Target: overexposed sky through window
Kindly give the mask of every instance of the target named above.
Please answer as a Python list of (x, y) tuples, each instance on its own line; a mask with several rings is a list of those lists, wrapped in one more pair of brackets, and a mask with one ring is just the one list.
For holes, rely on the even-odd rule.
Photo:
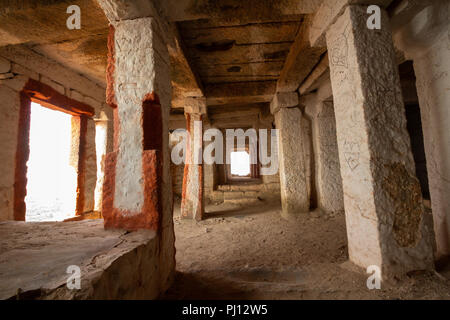
[(31, 108), (30, 141), (30, 154), (27, 173), (27, 195), (25, 200), (27, 206), (26, 221), (58, 221), (75, 215), (76, 189), (76, 170), (69, 163), (71, 144), (71, 115), (43, 107), (33, 102)]
[(232, 175), (243, 176), (248, 176), (250, 173), (250, 157), (248, 153), (244, 151), (239, 151), (237, 152), (232, 152), (231, 155), (231, 173)]

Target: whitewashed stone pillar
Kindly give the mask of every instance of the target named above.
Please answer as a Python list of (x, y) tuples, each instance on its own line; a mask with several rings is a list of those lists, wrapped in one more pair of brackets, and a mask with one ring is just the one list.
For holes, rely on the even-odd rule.
[(118, 228), (130, 230), (143, 229), (154, 230), (166, 237), (172, 237), (172, 198), (170, 172), (170, 162), (168, 135), (168, 124), (171, 99), (170, 62), (164, 32), (156, 18), (140, 18), (131, 20), (121, 20), (111, 26), (108, 44), (109, 50), (107, 77), (108, 82), (107, 103), (115, 108), (114, 152), (108, 153), (105, 163), (105, 180), (103, 188), (103, 200), (102, 209), (106, 228)]
[(183, 183), (181, 209), (181, 217), (193, 219), (199, 221), (204, 218), (204, 183), (203, 150), (203, 121), (206, 114), (206, 98), (188, 98), (186, 102), (185, 112), (187, 133), (185, 165), (183, 179)]
[(289, 215), (309, 212), (310, 207), (309, 188), (307, 178), (304, 149), (303, 144), (304, 132), (302, 129), (302, 113), (298, 106), (298, 96), (295, 91), (290, 93), (277, 93), (274, 97), (270, 107), (273, 115), (274, 113), (276, 127), (279, 131), (278, 153), (282, 209), (283, 216), (288, 217)]
[(326, 34), (330, 63), (330, 69), (334, 99), (338, 144), (344, 195), (350, 261), (364, 268), (375, 265), (381, 268), (383, 277), (415, 270), (433, 269), (432, 229), (430, 217), (424, 211), (419, 181), (415, 175), (415, 168), (406, 123), (399, 78), (388, 15), (383, 9), (381, 30), (371, 30), (367, 28), (367, 6), (348, 6)]

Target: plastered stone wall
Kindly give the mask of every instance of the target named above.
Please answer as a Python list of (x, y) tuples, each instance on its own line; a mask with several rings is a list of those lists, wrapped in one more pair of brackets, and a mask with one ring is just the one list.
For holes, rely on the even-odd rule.
[(326, 38), (329, 51), (330, 71), (334, 98), (339, 154), (343, 184), (349, 252), (351, 261), (364, 268), (374, 264), (381, 268), (383, 277), (418, 269), (429, 269), (433, 267), (432, 232), (431, 219), (424, 211), (419, 183), (416, 176), (409, 138), (406, 129), (406, 122), (392, 38), (386, 12), (382, 11), (382, 30), (369, 30), (366, 26), (367, 18), (365, 6), (348, 6), (328, 32)]
[[(10, 220), (14, 218), (13, 205), (14, 194), (13, 189), (14, 181), (15, 159), (17, 144), (20, 105), (19, 94), (29, 79), (40, 81), (70, 98), (89, 105), (94, 108), (97, 117), (103, 112), (108, 119), (112, 119), (112, 111), (105, 103), (105, 89), (101, 86), (52, 60), (38, 54), (23, 46), (8, 46), (0, 48), (0, 114), (0, 136), (2, 143), (2, 148), (0, 152), (3, 173), (0, 177), (0, 220)], [(85, 205), (83, 211), (88, 212), (93, 210), (94, 189), (96, 184), (95, 143), (95, 132), (93, 126), (89, 125), (86, 147), (87, 157), (85, 182)], [(113, 129), (108, 120), (109, 135), (111, 135)]]

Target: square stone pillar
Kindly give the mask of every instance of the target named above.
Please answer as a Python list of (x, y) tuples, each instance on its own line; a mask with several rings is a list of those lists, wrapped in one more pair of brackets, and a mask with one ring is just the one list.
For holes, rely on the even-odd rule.
[(164, 40), (165, 36), (154, 17), (120, 21), (111, 26), (108, 44), (109, 49), (108, 82), (107, 102), (115, 108), (115, 136), (114, 151), (106, 156), (102, 211), (105, 221), (105, 228), (117, 228), (130, 230), (145, 229), (155, 230), (160, 234), (166, 227), (168, 231), (163, 233), (162, 237), (174, 237), (171, 231), (172, 223), (172, 197), (170, 175), (170, 158), (168, 150), (168, 126), (171, 97), (170, 70), (169, 54)]
[(86, 128), (84, 152), (84, 178), (84, 199), (83, 204), (82, 213), (88, 213), (94, 211), (95, 197), (95, 191), (97, 179), (97, 169), (96, 146), (95, 140), (96, 134), (96, 130), (95, 123), (93, 119), (87, 119)]
[(433, 269), (432, 227), (429, 215), (425, 214), (419, 182), (415, 175), (415, 167), (408, 134), (399, 78), (388, 15), (383, 9), (381, 30), (371, 30), (367, 28), (367, 15), (365, 6), (348, 6), (327, 33), (326, 38), (329, 52), (330, 68), (335, 107), (338, 146), (343, 183), (349, 253), (350, 260), (363, 268), (373, 265), (380, 267), (384, 278), (396, 274), (402, 274), (412, 270)]
[(304, 99), (300, 102), (305, 105), (305, 113), (311, 118), (313, 139), (315, 174), (315, 184), (317, 195), (317, 204), (320, 209), (326, 213), (340, 212), (344, 210), (342, 183), (336, 134), (336, 123), (335, 119), (333, 101), (328, 100), (324, 102), (317, 94), (313, 94)]
[(304, 142), (304, 130), (302, 130), (302, 113), (298, 107), (298, 95), (294, 92), (289, 93), (277, 93), (271, 103), (271, 112), (274, 114), (276, 127), (279, 131), (278, 151), (282, 210), (283, 217), (289, 217), (289, 215), (309, 212), (310, 207), (309, 190), (309, 185), (305, 161)]
[(425, 2), (423, 9), (414, 16), (407, 24), (403, 24), (396, 31), (394, 39), (398, 49), (404, 53), (406, 58), (413, 61), (416, 78), (416, 84), (420, 107), (428, 176), (429, 187), (437, 249), (436, 256), (438, 260), (450, 255), (450, 196), (450, 136), (450, 91), (449, 87), (450, 79), (450, 2), (445, 0)]
[(186, 147), (185, 165), (183, 179), (181, 210), (181, 217), (192, 219), (199, 221), (204, 218), (204, 185), (203, 150), (203, 119), (206, 114), (206, 100), (203, 98), (194, 99), (194, 98), (186, 99), (187, 105), (185, 109), (187, 136)]

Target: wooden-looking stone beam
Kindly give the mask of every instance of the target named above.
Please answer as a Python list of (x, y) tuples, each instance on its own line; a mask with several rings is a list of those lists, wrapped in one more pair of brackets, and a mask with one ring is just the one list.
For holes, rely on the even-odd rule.
[(253, 82), (240, 82), (230, 83), (210, 84), (205, 86), (205, 94), (208, 107), (209, 105), (220, 105), (238, 103), (243, 103), (241, 104), (250, 103), (269, 102), (271, 101), (276, 89), (276, 81), (257, 81)]
[(311, 22), (312, 20), (312, 16), (308, 16), (302, 23), (295, 40), (289, 52), (277, 83), (277, 92), (292, 92), (297, 90), (299, 86), (315, 67), (326, 50), (326, 47), (312, 47), (309, 40)]
[(317, 88), (317, 84), (319, 81), (329, 68), (329, 64), (328, 53), (322, 57), (322, 58), (319, 63), (314, 69), (311, 73), (306, 79), (300, 87), (299, 90), (300, 95), (302, 95), (310, 92)]
[(174, 21), (182, 21), (204, 19), (223, 19), (227, 21), (245, 21), (249, 22), (268, 21), (287, 15), (309, 14), (315, 12), (323, 0), (244, 0), (211, 1), (209, 0), (166, 0), (159, 3), (169, 20)]
[(186, 97), (203, 97), (203, 87), (200, 79), (198, 75), (192, 67), (186, 56), (184, 46), (180, 36), (179, 32), (175, 23), (170, 23), (170, 32), (173, 36), (173, 41), (170, 41), (168, 47), (169, 53), (171, 60), (171, 79), (173, 87), (177, 88), (177, 94), (180, 94)]

